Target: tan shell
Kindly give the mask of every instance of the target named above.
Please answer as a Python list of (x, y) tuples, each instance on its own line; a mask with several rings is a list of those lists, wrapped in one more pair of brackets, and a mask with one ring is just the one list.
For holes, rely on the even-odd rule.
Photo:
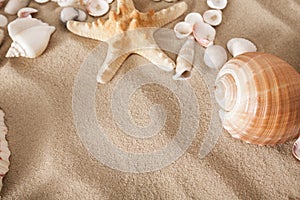
[(9, 169), (9, 165), (10, 163), (9, 161), (10, 151), (8, 147), (8, 143), (6, 139), (7, 129), (7, 128), (4, 122), (4, 113), (0, 108), (0, 191), (2, 188), (2, 184), (3, 186), (2, 180)]
[(217, 101), (222, 108), (220, 111), (220, 116), (223, 122), (223, 126), (234, 138), (238, 138), (246, 142), (261, 145), (272, 145), (286, 142), (299, 136), (300, 124), (300, 76), (294, 68), (284, 61), (272, 55), (263, 53), (247, 53), (238, 56), (232, 59), (225, 64), (219, 73), (216, 80), (216, 85), (215, 96)]

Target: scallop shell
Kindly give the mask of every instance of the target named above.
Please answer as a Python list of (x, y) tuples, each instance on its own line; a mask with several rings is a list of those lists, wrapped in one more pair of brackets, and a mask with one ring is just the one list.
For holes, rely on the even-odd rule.
[(0, 27), (5, 27), (7, 25), (8, 21), (7, 17), (1, 14), (0, 15)]
[(89, 15), (97, 17), (105, 15), (107, 12), (108, 14), (109, 9), (109, 5), (106, 1), (102, 0), (89, 0), (86, 6), (87, 12), (88, 10)]
[(193, 36), (190, 36), (186, 41), (180, 50), (178, 55), (176, 63), (176, 67), (175, 71), (176, 73), (173, 77), (174, 80), (184, 80), (188, 78), (190, 78), (194, 59), (194, 47), (195, 42)]
[(230, 60), (225, 64), (217, 76), (216, 83), (215, 96), (217, 101), (221, 107), (220, 114), (224, 127), (234, 138), (238, 138), (248, 143), (263, 145), (271, 145), (283, 143), (299, 136), (300, 124), (300, 76), (294, 68), (284, 61), (272, 55), (263, 53), (245, 53)]
[(250, 41), (246, 39), (242, 38), (233, 38), (227, 42), (227, 48), (231, 54), (235, 57), (241, 54), (249, 52), (256, 52), (257, 50), (256, 46)]
[(1, 28), (0, 30), (0, 46), (1, 46), (4, 39), (4, 32)]
[(204, 21), (209, 24), (213, 26), (219, 26), (217, 25), (221, 24), (222, 20), (222, 11), (218, 10), (208, 10), (204, 12), (203, 17)]
[(22, 56), (23, 57), (34, 58), (42, 54), (47, 47), (51, 34), (55, 31), (55, 27), (49, 25), (37, 19), (31, 18), (19, 18), (11, 22), (8, 26), (8, 30), (9, 34), (13, 41), (10, 48), (7, 53), (5, 57), (18, 57)]
[(227, 0), (207, 0), (207, 3), (210, 8), (217, 9), (223, 9), (225, 8), (227, 4)]
[(23, 7), (25, 8), (21, 8), (17, 13), (17, 15), (19, 18), (23, 18), (27, 17), (31, 18), (32, 17), (31, 14), (39, 12), (38, 11), (38, 10), (33, 8), (27, 7)]
[(6, 139), (7, 129), (7, 128), (4, 122), (4, 113), (1, 109), (0, 112), (0, 181), (0, 191), (3, 185), (2, 180), (7, 172), (9, 171), (9, 166), (10, 162), (9, 161), (10, 151), (8, 147), (8, 143)]
[(186, 22), (192, 25), (193, 27), (196, 23), (200, 22), (203, 22), (203, 18), (200, 13), (194, 12), (187, 14), (184, 20)]
[(298, 159), (300, 162), (300, 136), (296, 141), (293, 146), (293, 148), (292, 152), (296, 159)]
[(174, 31), (177, 38), (182, 39), (188, 37), (193, 31), (193, 26), (190, 24), (186, 22), (180, 22), (176, 24), (174, 28)]
[(29, 4), (30, 0), (9, 0), (5, 7), (4, 11), (6, 12), (4, 13), (10, 14), (12, 15), (17, 14), (18, 10), (22, 9), (21, 8), (25, 7)]
[(206, 23), (202, 22), (199, 22), (194, 25), (193, 34), (198, 43), (203, 46), (206, 47), (213, 45), (213, 42), (215, 38), (216, 32), (214, 28), (210, 25)]
[(222, 67), (226, 62), (228, 57), (227, 56), (226, 50), (221, 46), (217, 45), (214, 45), (207, 47), (204, 53), (204, 61), (207, 66), (214, 69), (218, 69)]

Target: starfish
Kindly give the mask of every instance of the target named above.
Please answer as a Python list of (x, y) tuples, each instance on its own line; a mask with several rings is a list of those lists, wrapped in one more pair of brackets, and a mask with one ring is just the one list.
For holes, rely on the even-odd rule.
[(155, 30), (150, 28), (160, 28), (176, 19), (183, 14), (187, 9), (187, 4), (184, 2), (180, 2), (169, 7), (156, 12), (152, 10), (146, 13), (138, 11), (135, 7), (132, 0), (117, 0), (117, 11), (109, 11), (109, 18), (105, 21), (100, 18), (92, 22), (86, 22), (68, 21), (67, 26), (68, 30), (77, 35), (106, 42), (108, 43), (108, 53), (106, 58), (97, 75), (97, 81), (104, 84), (111, 80), (128, 56), (132, 54), (137, 54), (142, 56), (160, 68), (166, 71), (172, 71), (175, 67), (174, 61), (167, 56), (158, 46), (156, 43), (153, 35)]

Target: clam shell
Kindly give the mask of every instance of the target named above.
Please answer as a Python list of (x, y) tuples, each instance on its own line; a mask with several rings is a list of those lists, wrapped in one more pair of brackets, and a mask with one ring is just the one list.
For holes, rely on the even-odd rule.
[(31, 14), (39, 12), (38, 11), (38, 10), (33, 8), (27, 7), (23, 7), (25, 8), (21, 8), (17, 13), (17, 16), (20, 18), (29, 17), (31, 18), (32, 17)]
[(213, 26), (219, 26), (217, 25), (221, 24), (222, 20), (222, 11), (218, 10), (208, 10), (204, 12), (203, 17), (204, 21), (209, 24)]
[(250, 41), (246, 39), (242, 38), (233, 38), (227, 42), (227, 48), (231, 54), (235, 57), (241, 54), (249, 52), (256, 52), (257, 50), (256, 46)]
[(198, 43), (203, 46), (206, 47), (213, 45), (213, 42), (215, 38), (216, 32), (214, 28), (210, 25), (206, 23), (202, 22), (199, 22), (194, 25), (193, 34)]
[(81, 21), (85, 21), (87, 17), (86, 13), (82, 10), (76, 8), (70, 7), (66, 7), (61, 10), (60, 19), (63, 23), (65, 23), (70, 20)]
[(1, 14), (0, 15), (0, 27), (5, 27), (7, 25), (8, 21), (7, 17)]
[(88, 12), (89, 15), (93, 16), (97, 16), (97, 17), (105, 15), (109, 10), (109, 5), (106, 1), (102, 0), (89, 0), (86, 6), (86, 8)]
[(268, 54), (254, 52), (256, 53), (246, 53), (238, 56), (228, 61), (219, 72), (216, 81), (215, 98), (221, 107), (220, 114), (223, 122), (223, 126), (234, 138), (238, 138), (249, 143), (263, 145), (271, 145), (283, 143), (299, 136), (300, 124), (300, 76), (296, 70), (286, 62), (275, 56)]
[(192, 25), (193, 26), (198, 22), (203, 22), (203, 18), (200, 13), (195, 12), (191, 12), (193, 13), (189, 13), (188, 16), (187, 14), (184, 20), (186, 22)]
[(223, 9), (225, 8), (227, 4), (227, 0), (207, 0), (207, 4), (210, 8), (217, 9)]
[(186, 22), (180, 22), (176, 24), (174, 28), (174, 31), (177, 38), (182, 39), (188, 37), (193, 31), (193, 26), (190, 24)]
[(184, 80), (190, 78), (194, 59), (194, 51), (195, 42), (193, 36), (190, 36), (186, 41), (180, 50), (176, 61), (176, 65), (175, 74), (173, 77), (174, 80)]
[(1, 28), (0, 31), (0, 46), (1, 46), (4, 39), (4, 35), (5, 37), (4, 32)]
[(51, 34), (55, 31), (55, 27), (49, 25), (37, 19), (31, 18), (19, 18), (9, 23), (8, 28), (8, 32), (13, 41), (10, 48), (7, 53), (5, 57), (18, 57), (22, 56), (23, 57), (34, 58), (42, 54), (47, 47)]
[(214, 69), (218, 69), (222, 67), (226, 62), (228, 57), (227, 56), (226, 50), (221, 46), (217, 45), (214, 45), (207, 47), (204, 53), (204, 61), (207, 66)]
[(4, 113), (1, 109), (0, 111), (0, 143), (1, 141), (0, 150), (0, 187), (0, 191), (2, 188), (2, 184), (3, 186), (2, 180), (7, 172), (9, 171), (9, 166), (10, 162), (9, 161), (10, 151), (8, 147), (8, 143), (6, 139), (7, 129), (7, 128), (4, 121)]
[(4, 11), (6, 12), (4, 13), (10, 14), (12, 15), (17, 14), (18, 10), (22, 9), (21, 8), (25, 7), (29, 4), (30, 0), (9, 0), (5, 7)]
[(300, 136), (296, 141), (293, 146), (293, 148), (292, 152), (296, 159), (298, 159), (300, 162)]

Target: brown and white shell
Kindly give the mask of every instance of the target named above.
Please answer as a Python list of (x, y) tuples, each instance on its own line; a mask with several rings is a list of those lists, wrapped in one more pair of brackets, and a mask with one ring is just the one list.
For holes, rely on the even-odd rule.
[(2, 188), (2, 184), (3, 186), (2, 180), (9, 169), (9, 161), (10, 151), (8, 147), (8, 143), (6, 139), (7, 129), (7, 128), (4, 122), (4, 113), (0, 108), (0, 159), (0, 191)]
[(216, 82), (215, 96), (217, 101), (221, 107), (220, 114), (224, 127), (234, 138), (238, 138), (248, 143), (263, 145), (271, 145), (283, 143), (299, 136), (300, 126), (300, 75), (295, 69), (286, 62), (275, 56), (269, 54), (253, 52), (240, 55), (228, 61), (220, 71), (217, 77)]

